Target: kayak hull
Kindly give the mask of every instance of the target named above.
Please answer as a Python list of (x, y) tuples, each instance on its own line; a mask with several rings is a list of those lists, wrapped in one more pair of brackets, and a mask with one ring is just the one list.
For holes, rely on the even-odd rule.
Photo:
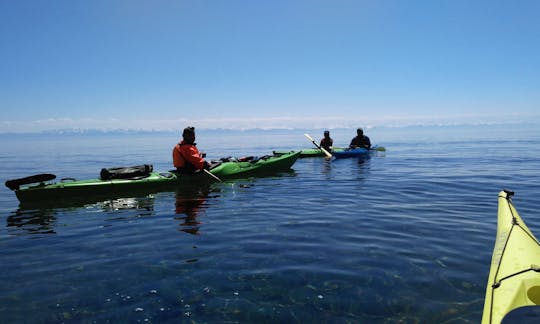
[(360, 157), (365, 156), (370, 153), (370, 150), (368, 150), (364, 148), (358, 148), (356, 149), (347, 149), (340, 152), (336, 152), (333, 154), (337, 159), (341, 158)]
[(20, 202), (73, 198), (74, 197), (85, 197), (97, 195), (104, 196), (114, 196), (121, 193), (139, 190), (149, 191), (157, 189), (172, 188), (179, 182), (180, 177), (173, 173), (164, 173), (152, 172), (149, 176), (141, 179), (115, 179), (109, 180), (93, 179), (63, 182), (46, 184), (44, 183), (23, 188), (15, 191), (16, 195)]
[[(21, 203), (37, 201), (77, 198), (84, 198), (92, 196), (116, 196), (127, 193), (138, 192), (153, 192), (167, 190), (174, 190), (179, 186), (213, 182), (217, 180), (202, 171), (194, 174), (181, 174), (174, 172), (151, 172), (148, 176), (125, 179), (113, 179), (107, 180), (93, 179), (52, 183), (41, 182), (41, 183), (23, 186), (15, 190), (16, 195)], [(281, 155), (271, 156), (248, 162), (224, 162), (209, 172), (221, 179), (227, 179), (266, 174), (290, 169), (297, 159), (301, 152), (297, 151)]]
[(538, 241), (521, 218), (510, 199), (513, 193), (509, 191), (500, 191), (498, 198), (498, 210), (497, 233), (486, 290), (486, 294), (482, 320), (482, 323), (500, 323), (507, 314), (515, 309), (526, 306), (540, 305), (540, 245)]
[[(376, 145), (371, 148), (369, 152), (364, 149), (358, 149), (361, 151), (356, 152), (347, 148), (335, 147), (333, 149), (330, 153), (337, 158), (353, 157), (358, 156), (363, 156), (367, 153), (371, 153), (376, 151), (381, 152), (387, 151), (384, 147), (381, 147)], [(322, 157), (327, 156), (320, 149), (314, 148), (307, 149), (302, 149), (300, 152), (299, 158)], [(287, 153), (290, 151), (281, 151), (277, 150), (273, 152), (276, 155), (282, 155)]]
[[(304, 149), (300, 150), (300, 153), (299, 158), (321, 157), (322, 157), (326, 156), (322, 150), (315, 148), (310, 148), (308, 149)], [(281, 151), (277, 150), (272, 152), (275, 153), (273, 154), (280, 155), (286, 154), (290, 151)], [(345, 148), (339, 148), (335, 147), (331, 152), (340, 152), (345, 150)]]
[[(311, 149), (305, 149), (301, 150), (300, 158), (313, 157), (322, 157), (326, 156), (322, 150), (315, 148)], [(333, 148), (331, 152), (332, 154), (336, 152), (341, 152), (345, 150), (345, 148), (339, 148), (335, 147), (337, 148)]]

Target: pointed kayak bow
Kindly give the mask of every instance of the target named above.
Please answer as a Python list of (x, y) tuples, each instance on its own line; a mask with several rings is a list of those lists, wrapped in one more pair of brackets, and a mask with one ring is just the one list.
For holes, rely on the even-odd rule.
[(485, 301), (482, 320), (482, 324), (491, 323), (501, 323), (504, 317), (515, 309), (527, 306), (540, 305), (540, 244), (519, 215), (512, 202), (511, 198), (514, 193), (508, 190), (499, 192), (498, 201), (497, 233), (486, 290)]

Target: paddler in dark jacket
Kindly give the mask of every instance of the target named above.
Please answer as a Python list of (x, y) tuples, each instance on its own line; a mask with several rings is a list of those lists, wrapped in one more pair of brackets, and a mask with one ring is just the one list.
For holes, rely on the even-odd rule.
[(364, 148), (368, 150), (371, 148), (371, 143), (369, 137), (364, 135), (363, 133), (363, 129), (358, 127), (357, 132), (357, 136), (353, 138), (349, 146), (350, 149), (360, 148)]
[(326, 150), (326, 151), (331, 152), (333, 144), (333, 140), (330, 136), (330, 134), (328, 130), (327, 130), (325, 131), (324, 132), (324, 137), (320, 142), (320, 146)]
[(172, 152), (173, 158), (173, 164), (175, 168), (179, 171), (190, 173), (203, 169), (209, 169), (209, 164), (204, 160), (203, 155), (199, 151), (196, 146), (195, 139), (195, 127), (186, 127), (183, 131), (183, 140), (174, 147)]

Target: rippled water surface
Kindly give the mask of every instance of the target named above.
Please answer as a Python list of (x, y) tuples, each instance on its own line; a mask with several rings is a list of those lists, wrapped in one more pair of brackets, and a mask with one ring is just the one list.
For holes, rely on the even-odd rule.
[[(13, 192), (2, 186), (0, 200), (0, 265), (0, 322), (214, 322), (405, 322), (410, 323), (479, 322), (496, 228), (497, 194), (503, 187), (517, 191), (513, 202), (533, 232), (540, 235), (540, 132), (536, 125), (501, 126), (431, 127), (368, 130), (371, 141), (387, 148), (368, 159), (326, 160), (322, 158), (299, 159), (291, 170), (266, 177), (243, 179), (208, 185), (86, 203), (27, 207), (20, 206)], [(103, 167), (152, 163), (157, 170), (170, 170), (171, 148), (177, 140), (177, 134), (50, 135), (1, 135), (0, 174), (3, 181), (36, 173), (51, 172), (59, 177), (96, 178)], [(233, 132), (201, 131), (196, 141), (209, 158), (269, 154), (274, 150), (310, 148), (301, 130)], [(354, 130), (331, 131), (336, 144), (346, 145), (354, 134)], [(309, 131), (318, 139), (323, 130)]]

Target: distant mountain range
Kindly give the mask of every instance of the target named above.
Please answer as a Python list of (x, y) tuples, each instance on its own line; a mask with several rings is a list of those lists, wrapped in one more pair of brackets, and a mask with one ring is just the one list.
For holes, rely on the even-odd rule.
[[(176, 129), (96, 129), (90, 128), (86, 129), (78, 128), (64, 128), (62, 129), (55, 129), (17, 132), (11, 131), (2, 131), (0, 128), (0, 135), (22, 135), (26, 134), (63, 135), (109, 135), (114, 134), (118, 135), (149, 134), (181, 134), (182, 128)], [(494, 127), (498, 128), (513, 127), (540, 127), (540, 122), (533, 122), (479, 123), (459, 123), (415, 125), (400, 125), (372, 126), (362, 127), (366, 130), (371, 131), (377, 130), (377, 132), (387, 130), (406, 129), (421, 129), (440, 128), (449, 129), (454, 128), (458, 129), (462, 128), (479, 127)], [(243, 129), (221, 128), (206, 128), (201, 127), (197, 128), (197, 133), (248, 133), (282, 133), (291, 131), (300, 132), (309, 132), (322, 133), (322, 130), (328, 129), (334, 132), (341, 130), (355, 130), (357, 127), (334, 127), (324, 128), (320, 127), (306, 128), (255, 128)]]

